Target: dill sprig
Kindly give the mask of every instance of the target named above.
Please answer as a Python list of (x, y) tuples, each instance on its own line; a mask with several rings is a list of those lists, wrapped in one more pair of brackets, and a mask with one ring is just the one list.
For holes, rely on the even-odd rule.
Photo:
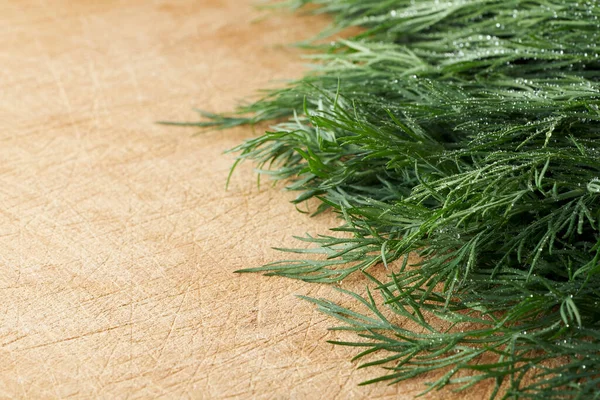
[[(382, 381), (397, 382), (438, 371), (438, 379), (430, 383), (427, 391), (453, 384), (463, 390), (488, 379), (496, 386), (490, 397), (548, 399), (559, 398), (600, 399), (600, 238), (598, 233), (600, 216), (600, 8), (597, 0), (432, 0), (289, 0), (283, 5), (299, 9), (308, 4), (321, 6), (311, 11), (333, 14), (336, 28), (363, 26), (363, 32), (348, 40), (337, 40), (330, 45), (312, 44), (315, 70), (287, 87), (266, 93), (264, 98), (228, 116), (209, 115), (197, 125), (223, 127), (287, 118), (267, 132), (234, 148), (239, 160), (257, 161), (260, 173), (289, 182), (289, 189), (299, 192), (296, 203), (315, 197), (320, 200), (319, 213), (330, 208), (341, 215), (345, 224), (332, 230), (346, 233), (298, 238), (313, 245), (310, 249), (281, 249), (301, 256), (240, 272), (257, 272), (323, 283), (339, 282), (351, 273), (363, 271), (374, 285), (365, 297), (345, 292), (365, 308), (362, 313), (322, 299), (307, 299), (343, 324), (338, 328), (357, 332), (360, 340), (335, 343), (364, 349), (357, 357), (370, 356), (364, 366), (385, 365), (385, 374), (366, 383)], [(379, 281), (365, 271), (377, 263), (391, 269), (387, 281)], [(407, 266), (408, 254), (417, 252), (421, 260), (417, 266)], [(407, 329), (401, 321), (411, 321), (416, 329)]]

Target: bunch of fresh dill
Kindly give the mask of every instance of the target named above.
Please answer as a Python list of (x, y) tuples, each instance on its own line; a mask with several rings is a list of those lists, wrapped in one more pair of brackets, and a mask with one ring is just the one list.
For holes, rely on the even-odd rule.
[[(349, 234), (301, 238), (315, 246), (307, 250), (286, 250), (307, 255), (249, 270), (315, 282), (336, 282), (357, 271), (398, 260), (385, 282), (368, 275), (385, 302), (347, 292), (369, 310), (363, 314), (324, 300), (310, 299), (324, 312), (342, 321), (341, 329), (356, 331), (361, 339), (347, 345), (364, 349), (356, 358), (375, 353), (382, 356), (364, 365), (386, 365), (385, 375), (367, 382), (397, 382), (438, 370), (427, 391), (452, 384), (460, 390), (489, 379), (496, 384), (491, 397), (548, 399), (557, 398), (600, 399), (600, 64), (600, 2), (592, 0), (290, 0), (284, 5), (300, 8), (309, 3), (320, 5), (315, 11), (333, 14), (337, 28), (360, 26), (366, 28), (357, 37), (317, 46), (317, 68), (307, 76), (228, 116), (206, 115), (209, 120), (191, 125), (224, 127), (290, 117), (266, 133), (235, 148), (240, 160), (258, 161), (262, 173), (290, 182), (289, 188), (300, 192), (296, 203), (315, 197), (321, 201), (318, 211), (333, 209), (346, 220), (338, 230)], [(394, 314), (413, 322), (411, 330), (389, 319)], [(422, 260), (416, 267), (406, 265), (410, 252), (418, 253)], [(309, 258), (314, 252), (327, 256), (317, 260)]]

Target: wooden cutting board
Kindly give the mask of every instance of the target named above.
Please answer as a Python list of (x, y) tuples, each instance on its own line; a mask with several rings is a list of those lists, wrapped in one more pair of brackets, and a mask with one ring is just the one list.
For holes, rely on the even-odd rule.
[[(236, 102), (275, 80), (300, 76), (303, 61), (296, 50), (278, 46), (311, 36), (327, 25), (327, 17), (302, 17), (278, 14), (256, 21), (262, 14), (252, 8), (250, 0), (78, 0), (4, 0), (0, 6), (0, 286), (0, 398), (300, 398), (411, 398), (424, 388), (418, 383), (357, 387), (358, 382), (376, 376), (379, 370), (359, 370), (348, 359), (356, 352), (327, 344), (325, 340), (352, 337), (326, 331), (332, 322), (295, 294), (339, 298), (330, 287), (256, 275), (235, 275), (232, 271), (276, 260), (280, 255), (270, 247), (293, 245), (292, 234), (322, 233), (336, 222), (331, 215), (312, 219), (297, 212), (288, 202), (294, 195), (268, 185), (258, 190), (249, 164), (238, 170), (228, 191), (223, 187), (233, 158), (222, 152), (254, 134), (250, 128), (192, 136), (194, 131), (156, 125), (155, 120), (194, 120), (193, 106), (214, 111), (230, 111)], [(359, 277), (343, 284), (354, 289), (367, 283)], [(472, 399), (482, 399), (482, 392), (469, 394)], [(449, 398), (448, 391), (430, 398)]]

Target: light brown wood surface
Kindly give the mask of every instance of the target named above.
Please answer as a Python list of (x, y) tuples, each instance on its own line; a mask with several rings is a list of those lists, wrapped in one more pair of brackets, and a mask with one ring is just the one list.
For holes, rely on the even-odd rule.
[[(193, 131), (153, 124), (160, 119), (187, 120), (196, 118), (192, 107), (224, 112), (274, 80), (299, 76), (303, 67), (298, 51), (278, 46), (311, 36), (327, 25), (327, 18), (278, 15), (252, 22), (261, 15), (247, 0), (103, 0), (3, 0), (0, 9), (0, 398), (254, 398), (293, 399), (410, 398), (424, 389), (419, 383), (357, 387), (358, 382), (376, 376), (378, 370), (359, 370), (348, 359), (356, 352), (327, 344), (325, 340), (346, 337), (326, 330), (333, 322), (297, 298), (296, 294), (337, 298), (331, 287), (255, 275), (235, 275), (235, 269), (257, 266), (280, 257), (271, 247), (294, 244), (291, 235), (324, 232), (336, 221), (330, 215), (311, 219), (297, 212), (289, 202), (293, 195), (267, 185), (258, 191), (250, 164), (239, 168), (228, 191), (223, 187), (233, 159), (222, 152), (254, 134), (249, 128), (192, 136)], [(359, 278), (347, 285), (365, 285)]]

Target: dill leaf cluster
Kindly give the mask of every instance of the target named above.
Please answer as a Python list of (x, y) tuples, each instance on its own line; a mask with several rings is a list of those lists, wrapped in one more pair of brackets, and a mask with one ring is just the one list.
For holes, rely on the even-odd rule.
[[(600, 399), (600, 19), (600, 1), (586, 0), (290, 0), (283, 5), (300, 9), (309, 4), (320, 6), (309, 10), (334, 15), (336, 30), (356, 25), (365, 29), (351, 39), (312, 45), (315, 70), (284, 88), (268, 92), (265, 97), (229, 116), (205, 114), (205, 121), (190, 125), (225, 127), (285, 118), (269, 131), (234, 148), (239, 159), (257, 162), (261, 173), (289, 183), (289, 188), (298, 192), (297, 203), (313, 198), (320, 199), (318, 213), (331, 208), (343, 218), (342, 235), (307, 236), (300, 239), (313, 245), (308, 249), (283, 249), (298, 257), (247, 270), (315, 282), (335, 283), (356, 272), (365, 272), (384, 301), (343, 291), (365, 307), (364, 314), (323, 299), (310, 299), (321, 311), (338, 319), (342, 329), (357, 332), (357, 341), (337, 343), (362, 349), (357, 358), (370, 355), (364, 366), (385, 365), (380, 377), (367, 382), (399, 382), (423, 375), (434, 376), (425, 391), (451, 385), (461, 391), (486, 380), (496, 385), (490, 397), (546, 399)], [(388, 278), (380, 281), (367, 271), (378, 263), (390, 269)], [(417, 266), (407, 266), (408, 254), (417, 252), (422, 260)], [(408, 329), (389, 315), (412, 322), (419, 329)]]

